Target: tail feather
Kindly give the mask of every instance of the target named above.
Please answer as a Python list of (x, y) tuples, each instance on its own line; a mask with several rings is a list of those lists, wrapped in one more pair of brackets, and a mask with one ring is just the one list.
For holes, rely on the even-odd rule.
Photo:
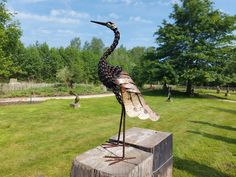
[(138, 94), (136, 93), (130, 93), (132, 102), (134, 107), (134, 109), (137, 113), (138, 114), (137, 117), (139, 117), (141, 119), (148, 119), (149, 117), (146, 113), (145, 115), (145, 111), (140, 101), (139, 102)]
[(138, 112), (136, 111), (135, 106), (134, 106), (132, 101), (131, 98), (130, 93), (129, 93), (125, 91), (126, 92), (122, 92), (123, 101), (125, 106), (126, 113), (131, 117), (136, 117), (138, 116)]
[(126, 90), (125, 89), (122, 93), (124, 105), (125, 105), (126, 112), (129, 116), (130, 117), (139, 117), (139, 118), (144, 120), (149, 118), (150, 119), (153, 121), (157, 121), (159, 119), (159, 115), (158, 115), (154, 112), (151, 109), (145, 102), (141, 94), (139, 93), (135, 93), (129, 92)]
[(141, 119), (148, 119), (148, 118), (154, 121), (157, 121), (160, 117), (159, 115), (152, 111), (152, 109), (146, 104), (142, 95), (141, 94), (141, 93), (130, 77), (126, 72), (121, 72), (120, 76), (116, 79), (116, 83), (120, 85), (121, 89), (121, 93), (122, 95), (123, 101), (126, 111), (126, 112), (129, 116), (130, 117), (138, 117)]

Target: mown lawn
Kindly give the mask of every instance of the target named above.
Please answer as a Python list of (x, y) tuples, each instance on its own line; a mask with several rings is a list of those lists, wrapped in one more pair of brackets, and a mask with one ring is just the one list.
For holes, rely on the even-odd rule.
[[(0, 106), (0, 177), (36, 177), (40, 176), (49, 177), (64, 177), (69, 176), (70, 172), (71, 162), (75, 156), (102, 143), (117, 132), (120, 112), (119, 106), (114, 97), (105, 97), (107, 98), (87, 99), (81, 99), (81, 109), (74, 110), (69, 107), (70, 100), (53, 100), (38, 104)], [(140, 127), (163, 131), (172, 132), (174, 137), (174, 177), (221, 177), (225, 176), (232, 177), (236, 175), (236, 103), (231, 103), (205, 98), (187, 98), (183, 96), (175, 97), (173, 102), (165, 102), (166, 98), (153, 92), (146, 92), (145, 98), (152, 108), (162, 116), (158, 122), (144, 121), (137, 119), (127, 119), (127, 127)]]

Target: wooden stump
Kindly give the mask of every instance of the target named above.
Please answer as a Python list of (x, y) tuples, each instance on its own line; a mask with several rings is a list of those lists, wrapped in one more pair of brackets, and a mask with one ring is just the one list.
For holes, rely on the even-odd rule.
[(73, 162), (71, 172), (71, 177), (152, 177), (152, 170), (153, 154), (131, 147), (126, 147), (126, 157), (135, 157), (135, 159), (131, 159), (122, 161), (109, 166), (110, 162), (106, 162), (107, 159), (103, 156), (114, 156), (114, 154), (118, 156), (122, 156), (122, 147), (120, 146), (106, 149), (100, 146), (84, 153), (76, 157)]
[[(139, 128), (133, 127), (135, 128), (128, 129), (126, 132), (126, 144), (127, 144), (138, 149), (148, 152), (153, 153), (153, 176), (156, 177), (171, 177), (172, 175), (173, 158), (172, 153), (172, 134), (170, 133), (163, 132), (146, 129)], [(116, 136), (111, 137), (109, 141), (112, 142), (116, 142), (117, 140), (117, 136), (119, 135), (114, 135)], [(121, 135), (121, 140), (120, 140), (122, 143), (122, 132)]]
[[(112, 162), (107, 162), (105, 156), (122, 156), (122, 146), (118, 146), (106, 149), (101, 146), (88, 151), (76, 157), (73, 162), (71, 172), (71, 177), (171, 177), (172, 175), (173, 158), (172, 155), (172, 134), (164, 132), (138, 128), (131, 128), (126, 131), (126, 144), (127, 144), (125, 153), (126, 157), (135, 157), (135, 158), (119, 162), (112, 165), (108, 165)], [(110, 138), (109, 142), (116, 142), (117, 138), (117, 135)], [(122, 133), (121, 135), (121, 142), (122, 140)]]

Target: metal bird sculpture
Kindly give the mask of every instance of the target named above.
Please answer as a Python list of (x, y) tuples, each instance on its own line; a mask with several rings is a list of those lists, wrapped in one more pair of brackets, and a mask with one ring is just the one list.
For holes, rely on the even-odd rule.
[(112, 90), (121, 106), (121, 112), (119, 128), (118, 138), (116, 146), (120, 144), (120, 137), (122, 125), (123, 122), (123, 153), (121, 157), (112, 157), (117, 161), (121, 161), (126, 159), (130, 159), (129, 157), (125, 157), (125, 126), (126, 112), (129, 117), (138, 117), (141, 119), (150, 119), (154, 121), (159, 120), (159, 115), (152, 111), (150, 107), (145, 103), (144, 99), (136, 85), (127, 72), (123, 71), (120, 66), (114, 66), (110, 65), (107, 61), (108, 56), (112, 53), (118, 44), (120, 37), (120, 33), (116, 25), (112, 22), (105, 22), (91, 21), (91, 22), (108, 27), (110, 29), (114, 32), (114, 39), (112, 44), (104, 53), (100, 59), (98, 66), (98, 73), (100, 81), (108, 88)]
[(70, 91), (70, 94), (75, 96), (74, 104), (78, 104), (80, 100), (79, 95), (78, 94), (73, 92), (74, 91)]

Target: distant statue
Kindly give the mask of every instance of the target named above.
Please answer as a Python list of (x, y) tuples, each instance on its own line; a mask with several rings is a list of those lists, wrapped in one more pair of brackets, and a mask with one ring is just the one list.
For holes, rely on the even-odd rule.
[(225, 96), (230, 96), (229, 91), (229, 87), (228, 85), (226, 91)]
[(30, 94), (30, 98), (29, 102), (30, 104), (33, 103), (33, 97), (34, 93), (33, 90)]
[(79, 100), (80, 101), (79, 95), (71, 91), (70, 90), (70, 94), (75, 96), (75, 98), (74, 103), (71, 103), (70, 106), (74, 108), (79, 108), (80, 106)]
[(172, 102), (171, 96), (172, 94), (171, 93), (171, 89), (172, 89), (169, 85), (168, 90), (168, 96), (166, 101), (168, 102)]
[(192, 88), (191, 91), (191, 95), (194, 95), (194, 88)]
[(217, 86), (216, 90), (217, 88), (217, 94), (220, 94), (221, 88), (220, 90), (220, 86)]
[(168, 91), (169, 86), (168, 86), (166, 81), (165, 81), (162, 87), (162, 88), (164, 91)]

